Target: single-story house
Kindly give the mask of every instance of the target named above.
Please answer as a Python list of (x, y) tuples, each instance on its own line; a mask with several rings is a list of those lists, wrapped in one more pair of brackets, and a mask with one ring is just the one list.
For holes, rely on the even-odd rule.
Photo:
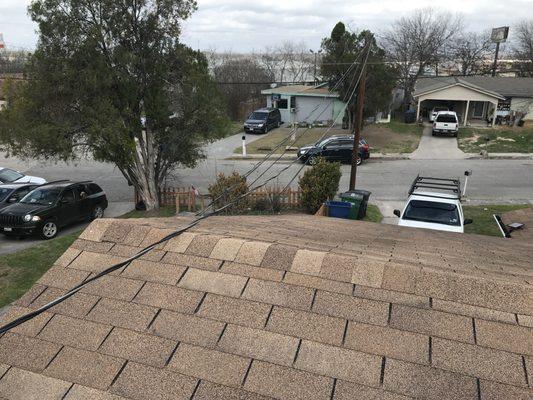
[(500, 77), (482, 76), (468, 76), (464, 77), (444, 77), (422, 78), (417, 81), (413, 96), (417, 106), (417, 117), (426, 115), (436, 106), (447, 106), (452, 110), (457, 112), (463, 125), (470, 123), (492, 120), (492, 124), (496, 123), (496, 118), (492, 118), (496, 109), (495, 117), (505, 117), (520, 113), (525, 122), (533, 123), (533, 78)]
[(345, 103), (340, 100), (338, 92), (333, 92), (328, 89), (325, 84), (316, 86), (298, 85), (283, 86), (265, 90), (260, 93), (266, 95), (267, 107), (279, 108), (283, 122), (288, 124), (303, 122), (312, 123), (326, 121), (330, 121), (342, 122), (342, 114)]
[[(109, 275), (89, 284), (63, 303), (0, 336), (0, 399), (208, 400), (244, 399), (314, 400), (372, 399), (407, 400), (516, 400), (533, 398), (533, 297), (531, 256), (533, 243), (485, 236), (432, 231), (341, 219), (299, 215), (272, 216), (214, 216)], [(100, 219), (93, 222), (33, 287), (0, 315), (0, 325), (42, 306), (105, 268), (122, 261), (191, 221), (185, 218), (135, 220)]]

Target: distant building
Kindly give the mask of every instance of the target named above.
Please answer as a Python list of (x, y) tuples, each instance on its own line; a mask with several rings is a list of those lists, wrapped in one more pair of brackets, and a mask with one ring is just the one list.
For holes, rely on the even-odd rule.
[(317, 86), (295, 85), (284, 86), (261, 91), (262, 94), (266, 96), (267, 107), (275, 108), (279, 109), (284, 123), (297, 123), (334, 122), (341, 123), (344, 109), (345, 103), (339, 99), (339, 93), (330, 91), (325, 84)]

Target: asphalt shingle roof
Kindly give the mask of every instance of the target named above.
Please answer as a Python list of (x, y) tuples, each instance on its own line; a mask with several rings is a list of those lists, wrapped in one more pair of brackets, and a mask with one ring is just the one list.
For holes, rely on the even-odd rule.
[[(268, 217), (213, 217), (122, 269), (93, 284), (50, 311), (0, 337), (0, 398), (38, 399), (306, 399), (531, 399), (533, 395), (533, 336), (532, 243), (471, 235), (462, 235), (307, 216), (276, 216)], [(130, 220), (95, 220), (55, 264), (0, 320), (4, 322), (42, 305), (103, 268), (138, 251), (140, 247), (157, 240), (187, 221), (177, 219)]]
[(422, 78), (418, 79), (416, 83), (414, 96), (416, 97), (419, 93), (423, 93), (429, 90), (440, 89), (455, 84), (460, 83), (487, 91), (495, 93), (505, 97), (533, 97), (533, 78), (500, 77), (482, 76), (467, 76), (463, 77), (444, 77)]

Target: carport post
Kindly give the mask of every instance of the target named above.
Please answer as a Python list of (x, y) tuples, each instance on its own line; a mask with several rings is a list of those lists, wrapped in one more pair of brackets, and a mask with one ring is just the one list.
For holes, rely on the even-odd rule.
[(470, 101), (468, 100), (467, 100), (465, 113), (464, 118), (464, 124), (465, 128), (467, 126), (467, 122), (469, 109), (469, 105)]
[(492, 122), (492, 127), (494, 127), (495, 126), (496, 116), (497, 109), (498, 103), (492, 103), (494, 106)]
[(419, 97), (418, 102), (416, 117), (416, 121), (418, 124), (418, 122), (420, 115), (420, 109), (421, 101)]

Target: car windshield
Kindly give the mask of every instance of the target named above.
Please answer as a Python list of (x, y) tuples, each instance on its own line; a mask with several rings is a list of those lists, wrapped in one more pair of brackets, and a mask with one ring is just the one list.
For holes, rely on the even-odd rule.
[(50, 205), (54, 204), (57, 200), (61, 190), (60, 188), (39, 188), (41, 189), (36, 189), (26, 195), (20, 202), (23, 203), (31, 204)]
[(24, 177), (24, 175), (16, 171), (7, 168), (3, 168), (5, 169), (0, 170), (0, 181), (5, 182), (13, 182)]
[(456, 116), (452, 114), (439, 114), (437, 117), (437, 122), (452, 123), (456, 123), (457, 121)]
[(314, 145), (317, 147), (322, 147), (327, 144), (327, 143), (331, 141), (331, 138), (326, 138), (321, 140)]
[(248, 119), (253, 120), (266, 120), (268, 116), (268, 113), (260, 112), (253, 112), (249, 117)]
[(427, 222), (456, 226), (460, 226), (460, 220), (458, 210), (455, 204), (434, 202), (430, 201), (413, 200), (409, 202), (402, 218), (408, 220)]
[(12, 189), (4, 188), (0, 188), (0, 202), (5, 200), (10, 193), (11, 193)]

